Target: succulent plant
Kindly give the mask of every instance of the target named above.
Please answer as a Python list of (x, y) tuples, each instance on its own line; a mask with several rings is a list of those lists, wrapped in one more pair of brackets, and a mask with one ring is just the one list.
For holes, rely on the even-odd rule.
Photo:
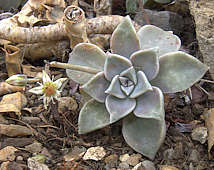
[(67, 69), (67, 75), (76, 82), (82, 84), (81, 88), (85, 92), (92, 98), (85, 103), (80, 112), (78, 123), (79, 129), (79, 134), (84, 134), (104, 127), (122, 119), (122, 133), (125, 140), (133, 149), (147, 157), (153, 159), (160, 146), (164, 140), (166, 131), (165, 124), (164, 99), (163, 93), (173, 93), (185, 90), (198, 81), (205, 73), (208, 69), (208, 67), (192, 56), (182, 51), (178, 51), (181, 45), (181, 41), (177, 36), (170, 32), (165, 31), (152, 25), (145, 25), (136, 33), (129, 16), (127, 16), (118, 26), (113, 33), (111, 39), (111, 53), (105, 53), (98, 46), (88, 43), (81, 43), (76, 46), (70, 55), (69, 63), (97, 70), (94, 74), (80, 71), (71, 70)]

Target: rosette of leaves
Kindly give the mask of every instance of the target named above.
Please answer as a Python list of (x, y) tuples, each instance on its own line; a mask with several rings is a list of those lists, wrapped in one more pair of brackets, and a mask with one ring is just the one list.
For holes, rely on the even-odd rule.
[(111, 53), (105, 53), (98, 46), (88, 43), (81, 43), (76, 46), (70, 55), (69, 62), (71, 64), (87, 67), (97, 71), (97, 74), (90, 74), (82, 71), (66, 70), (69, 77), (78, 83), (82, 84), (81, 88), (85, 92), (92, 98), (85, 103), (80, 112), (78, 123), (79, 129), (79, 134), (84, 134), (104, 127), (122, 119), (122, 133), (125, 140), (133, 149), (147, 157), (153, 159), (164, 139), (166, 131), (165, 124), (164, 100), (163, 93), (173, 93), (185, 90), (198, 81), (205, 73), (208, 69), (208, 67), (192, 56), (182, 51), (178, 51), (181, 45), (180, 39), (175, 35), (170, 32), (165, 31), (157, 27), (150, 25), (143, 26), (136, 34), (136, 32), (128, 15), (118, 26), (112, 34), (111, 43)]

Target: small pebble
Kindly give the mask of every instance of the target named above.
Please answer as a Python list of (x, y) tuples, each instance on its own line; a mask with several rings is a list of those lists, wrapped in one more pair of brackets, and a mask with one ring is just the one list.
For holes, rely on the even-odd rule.
[(141, 163), (143, 168), (143, 170), (156, 170), (153, 162), (149, 161), (150, 160), (146, 160)]
[(130, 169), (129, 165), (125, 162), (123, 162), (119, 164), (119, 169), (122, 170), (129, 170)]
[(30, 152), (33, 153), (37, 153), (41, 152), (42, 148), (42, 144), (36, 141), (36, 142), (33, 143), (29, 145), (25, 146), (25, 149)]
[(71, 152), (70, 152), (64, 156), (65, 161), (74, 161), (79, 159), (83, 156), (86, 151), (86, 148), (85, 147), (75, 146), (74, 147)]
[(208, 132), (206, 127), (198, 127), (194, 129), (191, 134), (192, 139), (198, 141), (202, 144), (204, 144), (206, 141), (208, 136)]
[(16, 159), (18, 161), (23, 161), (23, 157), (21, 156), (17, 156)]
[(132, 155), (128, 158), (126, 162), (130, 165), (133, 166), (137, 165), (140, 161), (140, 159), (143, 157), (139, 154), (134, 154)]
[(125, 155), (121, 155), (119, 159), (120, 159), (121, 162), (126, 162), (129, 158), (130, 157), (129, 154), (123, 154)]
[(5, 161), (9, 161), (7, 160), (11, 161), (15, 160), (16, 156), (15, 157), (15, 152), (18, 151), (15, 147), (11, 146), (8, 146), (4, 147), (4, 148), (0, 150), (0, 160), (1, 162)]
[(87, 150), (83, 158), (83, 160), (96, 160), (94, 161), (102, 160), (103, 158), (106, 154), (106, 153), (103, 147), (97, 146), (99, 147), (92, 147)]

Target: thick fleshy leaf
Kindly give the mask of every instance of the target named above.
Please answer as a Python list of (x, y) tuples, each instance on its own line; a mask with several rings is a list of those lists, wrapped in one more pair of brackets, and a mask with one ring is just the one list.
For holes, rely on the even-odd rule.
[(155, 78), (158, 73), (159, 69), (159, 58), (157, 54), (159, 49), (158, 47), (154, 48), (148, 49), (138, 51), (131, 55), (133, 56), (130, 57), (133, 65), (136, 70), (139, 71), (139, 70), (144, 72), (148, 80), (151, 80)]
[(115, 97), (111, 95), (110, 95), (108, 96), (107, 96), (105, 104), (107, 109), (110, 114), (110, 121), (111, 123), (115, 122), (124, 117), (130, 113), (135, 109), (136, 103), (136, 101), (137, 100), (128, 98), (124, 99), (120, 99)]
[(133, 85), (129, 85), (131, 86), (121, 86), (121, 90), (127, 95), (125, 96), (129, 96), (130, 94), (133, 90), (135, 86)]
[(105, 103), (103, 102), (105, 101), (107, 94), (105, 92), (105, 91), (108, 87), (110, 84), (110, 82), (105, 79), (104, 74), (103, 72), (100, 72), (98, 73), (93, 77), (85, 84), (82, 86), (81, 87), (86, 93), (99, 102)]
[(199, 60), (188, 54), (180, 51), (176, 52), (173, 52), (160, 57), (160, 67), (159, 72), (155, 79), (153, 79), (150, 83), (154, 86), (159, 87), (162, 91), (164, 93), (173, 93), (185, 90), (201, 79), (208, 69), (208, 67), (199, 61)]
[(105, 92), (106, 93), (122, 99), (127, 97), (126, 96), (121, 90), (121, 87), (119, 79), (119, 75), (116, 75), (111, 82), (111, 83), (108, 88)]
[(111, 81), (114, 76), (118, 75), (123, 71), (127, 69), (132, 66), (132, 65), (131, 61), (124, 57), (116, 54), (110, 54), (109, 52), (109, 56), (108, 54), (104, 67), (104, 73), (107, 80)]
[[(104, 65), (106, 58), (106, 54), (100, 48), (95, 45), (88, 43), (81, 43), (77, 45), (76, 45), (72, 52), (70, 54), (68, 63), (71, 64), (83, 66), (85, 66), (102, 71), (104, 70)], [(66, 74), (67, 72), (68, 77), (72, 79), (78, 83), (82, 84), (86, 83), (89, 79), (93, 77), (96, 74), (91, 74), (79, 71), (72, 70), (68, 69), (66, 69)]]
[(166, 131), (165, 122), (163, 118), (162, 120), (152, 119), (139, 118), (135, 116), (133, 115), (135, 114), (131, 114), (129, 115), (123, 119), (123, 124), (122, 131), (124, 138), (128, 145), (129, 145), (136, 151), (151, 159), (154, 159), (156, 153), (163, 142), (165, 137)]
[(113, 33), (111, 39), (110, 44), (112, 52), (112, 53), (121, 55), (125, 57), (129, 58), (132, 53), (139, 50), (140, 49), (139, 40), (136, 34), (136, 32), (131, 20), (129, 16), (126, 16), (123, 21), (119, 24)]
[(135, 67), (131, 67), (129, 68), (128, 69), (123, 71), (120, 75), (120, 76), (129, 78), (130, 80), (134, 82), (135, 86), (137, 82), (136, 72), (134, 68)]
[(179, 37), (168, 31), (165, 31), (158, 27), (151, 25), (146, 25), (142, 27), (141, 27), (137, 34), (139, 38), (140, 41), (140, 45), (141, 49), (146, 49), (155, 47), (159, 47), (159, 51), (158, 56), (160, 56), (169, 52), (171, 52), (178, 51), (181, 45), (181, 41), (180, 41)]
[(92, 99), (86, 103), (85, 104), (81, 110), (80, 113), (78, 120), (78, 130), (79, 134), (83, 134), (94, 131), (98, 129), (102, 128), (110, 124), (110, 116), (106, 109), (105, 104), (97, 102), (96, 100)]
[(152, 89), (152, 87), (147, 79), (145, 75), (142, 71), (138, 71), (137, 73), (137, 77), (138, 81), (136, 86), (135, 87), (133, 92), (131, 93), (130, 98), (135, 98), (141, 95), (147, 91), (151, 91)]
[(161, 120), (163, 119), (165, 115), (164, 108), (164, 99), (163, 94), (159, 88), (155, 87), (153, 87), (153, 91), (149, 91), (140, 96), (136, 99), (137, 103), (135, 110), (133, 111), (135, 115), (136, 116), (142, 118), (151, 118)]

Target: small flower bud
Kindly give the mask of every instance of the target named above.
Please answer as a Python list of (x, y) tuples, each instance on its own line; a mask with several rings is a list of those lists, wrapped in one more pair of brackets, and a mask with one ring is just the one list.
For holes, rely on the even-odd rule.
[(13, 75), (9, 77), (6, 81), (6, 83), (11, 84), (9, 85), (21, 86), (25, 86), (27, 84), (28, 80), (26, 75), (22, 74), (15, 74), (17, 75)]

